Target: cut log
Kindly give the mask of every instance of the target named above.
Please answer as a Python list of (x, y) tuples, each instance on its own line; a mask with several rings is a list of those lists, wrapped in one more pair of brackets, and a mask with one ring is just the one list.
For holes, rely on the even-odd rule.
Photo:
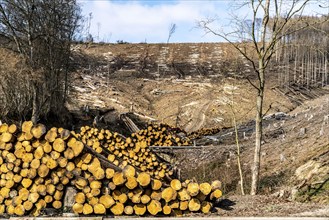
[(99, 203), (103, 204), (106, 209), (110, 208), (111, 206), (115, 204), (115, 202), (113, 198), (109, 195), (104, 195), (100, 197), (99, 202)]
[(47, 204), (52, 203), (54, 200), (52, 196), (48, 195), (46, 195), (44, 199)]
[(32, 180), (28, 178), (24, 178), (21, 183), (24, 188), (29, 188), (31, 186), (32, 182)]
[(53, 201), (52, 205), (55, 209), (59, 209), (62, 208), (62, 202), (58, 200), (54, 200), (56, 201)]
[(196, 196), (199, 192), (199, 184), (197, 183), (192, 183), (194, 182), (190, 183), (189, 183), (187, 187), (187, 190), (190, 196)]
[(138, 182), (140, 186), (145, 187), (149, 185), (151, 181), (151, 178), (149, 174), (145, 172), (141, 172), (143, 173), (139, 173), (137, 178), (137, 182)]
[(100, 189), (102, 186), (102, 182), (95, 180), (90, 183), (90, 188), (93, 189)]
[(3, 133), (0, 135), (0, 141), (4, 143), (10, 142), (12, 140), (13, 136), (11, 133), (7, 132)]
[(18, 205), (16, 206), (14, 211), (15, 215), (22, 216), (24, 215), (25, 211), (24, 206), (20, 204), (21, 205)]
[(124, 211), (125, 214), (128, 215), (132, 215), (134, 212), (134, 210), (132, 206), (128, 205), (129, 206), (125, 206)]
[(135, 189), (138, 185), (138, 183), (135, 177), (131, 176), (129, 176), (128, 175), (127, 180), (125, 184), (126, 187), (131, 190)]
[(111, 212), (115, 215), (122, 215), (122, 214), (124, 211), (124, 205), (118, 202), (117, 203), (113, 205), (110, 209)]
[(55, 185), (51, 184), (48, 184), (47, 187), (47, 193), (50, 195), (54, 195), (55, 191), (56, 193), (56, 189)]
[(203, 201), (201, 205), (201, 209), (202, 213), (208, 214), (209, 213), (210, 213), (212, 207), (212, 203), (211, 203), (207, 201)]
[(60, 153), (63, 152), (66, 148), (66, 144), (64, 140), (60, 138), (56, 138), (52, 145), (54, 150)]
[(77, 203), (84, 204), (86, 199), (85, 194), (82, 192), (80, 192), (76, 194), (75, 198), (75, 202)]
[(151, 194), (151, 199), (159, 201), (162, 199), (162, 192), (160, 191), (153, 191)]
[[(17, 129), (17, 126), (15, 124), (11, 124), (8, 128), (8, 132), (12, 134), (16, 133)], [(0, 132), (0, 133), (4, 133), (2, 132)]]
[(73, 149), (69, 148), (65, 148), (67, 149), (64, 151), (64, 157), (68, 159), (69, 160), (73, 159), (75, 156), (74, 157), (74, 153)]
[(32, 135), (36, 138), (39, 139), (47, 132), (46, 127), (45, 125), (41, 124), (36, 124), (38, 125), (34, 125), (31, 130)]
[(162, 199), (164, 199), (167, 203), (175, 199), (176, 199), (177, 193), (173, 188), (169, 187), (168, 187), (163, 190), (161, 195)]
[(195, 198), (192, 198), (189, 202), (188, 206), (190, 211), (193, 212), (199, 211), (201, 207), (201, 204), (199, 200)]
[(75, 158), (76, 157), (83, 151), (84, 147), (83, 143), (79, 141), (76, 141), (74, 144), (74, 146), (72, 148)]
[(47, 161), (47, 164), (46, 164), (49, 169), (51, 170), (55, 169), (58, 165), (57, 161), (55, 159), (51, 158), (50, 157)]
[(215, 200), (219, 199), (222, 195), (222, 191), (218, 189), (217, 189), (210, 194), (210, 198), (211, 200)]
[(50, 143), (54, 142), (57, 137), (57, 131), (53, 130), (49, 130), (46, 134), (45, 136), (45, 140)]
[(56, 190), (53, 196), (54, 199), (57, 200), (61, 200), (63, 196), (63, 192), (59, 190)]
[(29, 133), (31, 130), (33, 126), (33, 122), (31, 121), (24, 121), (22, 124), (22, 132), (27, 133)]
[(216, 180), (211, 183), (211, 187), (212, 191), (215, 191), (217, 189), (221, 189), (222, 185), (222, 183), (218, 180)]
[(151, 200), (151, 198), (147, 195), (145, 194), (141, 196), (141, 203), (144, 204), (148, 204)]
[(64, 157), (59, 157), (57, 160), (58, 165), (62, 168), (65, 168), (66, 167), (68, 163), (68, 159)]
[(136, 171), (134, 167), (130, 165), (128, 165), (122, 170), (124, 171), (122, 171), (125, 177), (135, 177), (136, 173)]
[(152, 190), (156, 190), (154, 191), (161, 189), (162, 185), (162, 182), (160, 180), (154, 179), (153, 179), (151, 183)]
[(187, 189), (184, 188), (182, 189), (178, 192), (178, 199), (181, 201), (186, 201), (191, 199), (191, 197), (188, 192)]
[(34, 159), (31, 161), (31, 165), (30, 163), (31, 168), (36, 169), (38, 169), (40, 165), (40, 160), (38, 159)]
[(209, 183), (205, 182), (206, 183), (201, 183), (200, 186), (200, 191), (205, 195), (209, 195), (212, 189), (211, 185)]
[(180, 180), (176, 179), (173, 179), (170, 183), (170, 185), (174, 190), (179, 191), (182, 187)]
[(33, 192), (29, 194), (28, 201), (33, 202), (31, 203), (36, 203), (38, 200), (40, 195), (36, 192)]
[(117, 186), (119, 186), (125, 183), (126, 182), (126, 178), (124, 176), (122, 172), (116, 172), (113, 177), (112, 179), (113, 183)]
[(110, 180), (111, 178), (112, 180), (113, 175), (114, 177), (115, 171), (116, 170), (109, 168), (107, 168), (105, 172), (106, 174), (106, 178)]
[(73, 212), (77, 214), (82, 214), (83, 213), (83, 209), (84, 205), (83, 204), (75, 203), (72, 207)]
[(188, 209), (188, 207), (189, 201), (185, 200), (187, 201), (180, 201), (179, 208), (180, 210), (184, 211)]
[(106, 212), (106, 210), (103, 204), (95, 204), (93, 208), (94, 209), (94, 213), (97, 214), (105, 214)]
[(167, 205), (165, 205), (162, 209), (163, 214), (166, 215), (170, 215), (172, 211), (171, 207)]
[(78, 189), (82, 189), (88, 185), (86, 184), (88, 184), (86, 179), (79, 177), (81, 178), (79, 178), (75, 181), (75, 185)]
[(33, 203), (29, 201), (25, 201), (23, 204), (24, 209), (27, 211), (28, 211), (32, 210), (33, 206)]
[(93, 213), (93, 208), (90, 204), (86, 203), (83, 205), (82, 212), (85, 216), (86, 215)]
[(135, 214), (140, 216), (144, 215), (147, 209), (146, 205), (142, 204), (135, 204), (133, 208), (134, 208), (134, 212)]
[(124, 193), (123, 193), (119, 195), (118, 200), (120, 203), (125, 204), (127, 202), (128, 198), (126, 194)]
[(4, 124), (0, 124), (0, 134), (8, 131), (9, 125), (5, 123)]
[(147, 209), (150, 214), (155, 216), (156, 215), (160, 212), (162, 211), (162, 207), (160, 202), (156, 200), (152, 200), (147, 206)]

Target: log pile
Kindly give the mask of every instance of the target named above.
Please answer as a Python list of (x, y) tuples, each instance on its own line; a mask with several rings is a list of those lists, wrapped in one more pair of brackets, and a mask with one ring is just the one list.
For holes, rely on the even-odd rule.
[(6, 213), (9, 215), (16, 215), (21, 216), (27, 213), (38, 215), (43, 208), (48, 207), (52, 207), (58, 209), (62, 207), (62, 201), (65, 187), (74, 177), (74, 172), (76, 172), (76, 166), (73, 159), (79, 156), (84, 148), (83, 143), (70, 136), (70, 131), (60, 128), (52, 128), (47, 132), (46, 127), (41, 124), (34, 125), (29, 121), (23, 123), (20, 132), (16, 125), (1, 124), (0, 129), (0, 147), (1, 157), (0, 161), (1, 165), (0, 170), (1, 177), (0, 182), (0, 214)]
[(47, 131), (46, 126), (26, 121), (20, 129), (15, 125), (1, 124), (0, 129), (0, 214), (15, 215), (19, 216), (28, 215), (38, 216), (44, 208), (62, 209), (64, 192), (67, 186), (74, 186), (78, 191), (75, 197), (75, 203), (72, 208), (73, 212), (83, 215), (95, 214), (130, 215), (167, 215), (180, 216), (187, 212), (197, 212), (210, 213), (212, 202), (221, 197), (221, 183), (215, 180), (212, 184), (206, 183), (199, 184), (190, 180), (182, 181), (170, 178), (172, 171), (170, 165), (160, 160), (147, 146), (153, 145), (188, 144), (187, 141), (170, 134), (165, 126), (151, 126), (126, 138), (117, 133), (113, 133), (107, 130), (93, 128), (86, 126), (78, 133), (61, 128), (52, 128)]
[(153, 178), (160, 179), (164, 178), (166, 175), (171, 176), (173, 172), (170, 165), (159, 160), (156, 155), (147, 147), (152, 146), (178, 146), (189, 145), (190, 143), (188, 139), (176, 136), (177, 133), (182, 131), (163, 124), (157, 125), (151, 124), (146, 128), (136, 133), (132, 133), (130, 137), (126, 138), (115, 132), (113, 134), (111, 131), (102, 129), (92, 128), (88, 126), (81, 127), (81, 132), (74, 135), (88, 146), (93, 148), (96, 152), (104, 155), (113, 164), (122, 168), (128, 164), (134, 166), (140, 171), (149, 173)]
[(109, 213), (115, 215), (137, 215), (141, 216), (146, 214), (159, 215), (157, 214), (180, 216), (184, 213), (189, 212), (195, 212), (210, 213), (212, 206), (212, 202), (221, 197), (220, 185), (220, 181), (215, 181), (211, 184), (207, 183), (200, 184), (189, 181), (182, 182), (177, 179), (170, 180), (169, 184), (156, 179), (152, 179), (150, 175), (145, 172), (137, 173), (135, 169), (128, 164), (122, 172), (116, 172), (110, 169), (105, 169), (105, 178), (101, 179), (97, 179), (91, 174), (86, 172), (84, 176), (73, 182), (79, 191), (75, 197), (75, 203), (72, 208), (75, 213), (87, 215), (90, 214), (104, 214)]

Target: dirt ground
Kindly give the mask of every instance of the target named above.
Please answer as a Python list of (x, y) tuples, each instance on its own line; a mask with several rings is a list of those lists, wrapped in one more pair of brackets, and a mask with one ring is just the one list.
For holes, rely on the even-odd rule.
[(329, 217), (329, 205), (318, 204), (314, 203), (300, 203), (278, 198), (273, 196), (262, 195), (254, 196), (247, 195), (243, 196), (234, 195), (230, 196), (228, 194), (227, 198), (220, 203), (221, 208), (216, 208), (217, 212), (212, 214), (223, 216), (262, 216), (269, 217), (282, 216), (315, 217)]

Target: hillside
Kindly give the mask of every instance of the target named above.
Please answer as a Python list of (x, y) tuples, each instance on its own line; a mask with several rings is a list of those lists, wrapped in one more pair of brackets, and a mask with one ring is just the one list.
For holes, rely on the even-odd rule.
[[(69, 88), (65, 106), (70, 114), (66, 121), (71, 130), (78, 130), (83, 125), (95, 126), (115, 131), (127, 136), (131, 133), (121, 118), (126, 113), (141, 129), (149, 122), (164, 123), (183, 129), (188, 133), (214, 127), (220, 132), (199, 137), (194, 140), (195, 145), (203, 146), (190, 149), (163, 152), (159, 154), (181, 169), (182, 177), (201, 181), (222, 180), (225, 197), (215, 215), (234, 216), (315, 216), (317, 212), (322, 216), (329, 216), (329, 86), (307, 89), (294, 84), (283, 86), (278, 86), (278, 68), (273, 66), (269, 69), (265, 93), (264, 141), (262, 147), (260, 187), (260, 195), (256, 197), (240, 196), (235, 137), (232, 120), (234, 116), (237, 122), (243, 172), (246, 192), (249, 193), (250, 172), (254, 151), (254, 122), (255, 110), (254, 97), (255, 91), (247, 80), (256, 81), (248, 63), (227, 44), (204, 43), (206, 44), (78, 44), (72, 47), (73, 55), (71, 59), (74, 65), (74, 71), (69, 76)], [(19, 66), (19, 58), (0, 50), (6, 59), (1, 60), (0, 65), (6, 67), (8, 74), (14, 73)]]
[[(232, 99), (240, 105), (234, 104), (234, 108), (238, 109), (241, 117), (238, 121), (242, 123), (252, 119), (254, 115), (253, 106), (253, 97), (254, 91), (245, 76), (253, 77), (248, 63), (244, 60), (229, 46), (225, 44), (189, 44), (149, 45), (145, 44), (129, 45), (123, 44), (121, 45), (93, 45), (89, 46), (77, 45), (74, 49), (76, 55), (75, 60), (80, 68), (71, 78), (72, 86), (68, 108), (72, 111), (78, 111), (84, 106), (88, 106), (93, 109), (116, 109), (119, 113), (127, 112), (132, 109), (136, 112), (146, 115), (158, 121), (181, 127), (189, 132), (197, 130), (203, 127), (226, 127), (231, 126), (231, 104)], [(266, 92), (267, 99), (265, 109), (271, 105), (270, 112), (282, 111), (286, 112), (291, 110), (296, 106), (296, 102), (285, 97), (275, 84), (276, 76), (271, 75), (273, 81), (269, 81)], [(150, 58), (145, 64), (146, 68), (140, 72), (140, 57), (144, 56), (146, 49)], [(200, 69), (204, 69), (204, 73), (200, 73)], [(99, 94), (107, 94), (100, 98)], [(166, 72), (161, 68), (166, 68)], [(180, 68), (176, 67), (179, 63)]]
[[(76, 53), (75, 60), (80, 68), (71, 78), (72, 86), (67, 107), (72, 112), (76, 112), (76, 118), (90, 123), (96, 115), (105, 115), (105, 126), (113, 127), (120, 113), (134, 112), (150, 121), (162, 122), (182, 128), (189, 132), (204, 128), (220, 127), (224, 129), (216, 135), (197, 140), (197, 143), (210, 146), (197, 150), (176, 153), (177, 158), (174, 162), (180, 165), (187, 177), (202, 180), (217, 178), (223, 179), (226, 192), (239, 192), (234, 136), (232, 125), (232, 112), (236, 115), (242, 149), (243, 171), (248, 183), (253, 152), (253, 119), (255, 114), (254, 103), (254, 91), (245, 76), (253, 77), (251, 71), (246, 61), (239, 57), (227, 44), (176, 44), (162, 45), (130, 44), (112, 45), (78, 45), (73, 49)], [(274, 68), (269, 71), (266, 92), (266, 100), (264, 108), (268, 115), (264, 121), (265, 133), (262, 156), (261, 190), (263, 194), (278, 193), (281, 197), (297, 199), (301, 201), (319, 201), (328, 203), (328, 168), (327, 159), (329, 159), (328, 91), (328, 87), (307, 90), (294, 85), (287, 87), (278, 87), (276, 73)], [(144, 70), (140, 71), (141, 57), (145, 57), (145, 50), (148, 58)], [(88, 106), (90, 114), (81, 114), (81, 111)], [(198, 69), (202, 64), (207, 74), (202, 74)], [(179, 63), (182, 67), (178, 73), (175, 63)], [(160, 68), (168, 68), (163, 73)], [(206, 71), (211, 67), (213, 72)], [(120, 68), (116, 69), (119, 62)], [(319, 176), (320, 180), (313, 176)]]

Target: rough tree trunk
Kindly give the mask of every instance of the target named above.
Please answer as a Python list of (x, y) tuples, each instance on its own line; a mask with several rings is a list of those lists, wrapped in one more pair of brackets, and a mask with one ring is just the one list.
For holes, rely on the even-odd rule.
[(265, 73), (264, 66), (262, 62), (260, 62), (259, 65), (259, 87), (257, 96), (256, 101), (256, 114), (255, 129), (256, 131), (254, 160), (252, 170), (251, 196), (252, 195), (256, 195), (257, 194), (259, 178), (260, 164), (261, 147), (262, 141), (262, 122), (263, 112), (264, 90), (264, 79)]
[(36, 83), (33, 83), (33, 93), (32, 108), (32, 112), (31, 121), (35, 124), (37, 123), (38, 119), (38, 108), (37, 93), (37, 87)]

